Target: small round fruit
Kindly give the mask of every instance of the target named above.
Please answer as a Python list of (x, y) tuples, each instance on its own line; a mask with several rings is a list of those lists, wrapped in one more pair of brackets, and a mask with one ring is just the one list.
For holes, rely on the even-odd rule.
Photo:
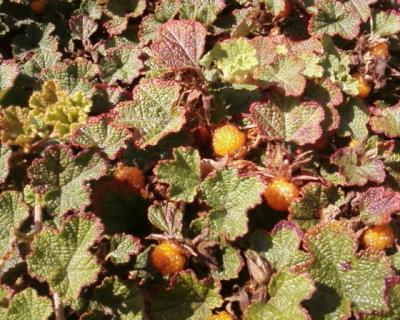
[(387, 223), (382, 225), (378, 225), (370, 227), (363, 233), (361, 241), (364, 248), (370, 248), (375, 249), (381, 251), (392, 246), (395, 241), (395, 235), (393, 229)]
[(138, 189), (144, 186), (145, 184), (145, 179), (143, 173), (139, 168), (135, 167), (127, 166), (120, 164), (119, 164), (113, 174), (114, 178), (118, 181), (125, 183), (130, 187), (134, 189)]
[(277, 211), (283, 212), (287, 211), (290, 205), (293, 200), (299, 197), (299, 191), (297, 187), (291, 182), (287, 178), (281, 177), (276, 177), (268, 184), (265, 191), (263, 195), (268, 205), (273, 209)]
[(223, 312), (217, 312), (219, 313), (215, 314), (208, 318), (208, 320), (233, 320), (233, 318), (230, 314), (225, 311), (221, 311)]
[(212, 143), (214, 153), (218, 156), (233, 155), (239, 151), (244, 145), (246, 141), (246, 137), (244, 133), (239, 130), (236, 126), (229, 124), (223, 126), (218, 128), (213, 132)]
[(151, 263), (154, 269), (164, 276), (167, 275), (171, 275), (184, 269), (186, 261), (186, 258), (181, 248), (177, 245), (173, 243), (169, 242), (164, 242), (154, 247), (151, 253), (150, 257)]
[(31, 11), (36, 14), (40, 14), (44, 11), (46, 4), (45, 0), (32, 0), (30, 4)]
[(381, 42), (379, 43), (374, 45), (370, 48), (369, 49), (369, 53), (373, 56), (377, 58), (387, 59), (389, 55), (389, 47), (387, 42)]
[(370, 84), (359, 74), (357, 73), (352, 75), (357, 81), (358, 94), (357, 96), (361, 98), (365, 98), (369, 95), (371, 91), (371, 87)]

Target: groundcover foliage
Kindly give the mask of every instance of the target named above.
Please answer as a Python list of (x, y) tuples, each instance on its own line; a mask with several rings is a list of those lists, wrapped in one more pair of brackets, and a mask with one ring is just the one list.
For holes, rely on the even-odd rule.
[(107, 320), (159, 319), (340, 320), (345, 319), (400, 320), (400, 107), (400, 1), (390, 0), (0, 0), (0, 318), (6, 320), (39, 320), (54, 319)]

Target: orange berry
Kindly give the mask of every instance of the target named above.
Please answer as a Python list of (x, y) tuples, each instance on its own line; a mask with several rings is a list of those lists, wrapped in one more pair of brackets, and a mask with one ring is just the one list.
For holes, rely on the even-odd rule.
[(276, 177), (268, 184), (266, 189), (263, 195), (268, 205), (273, 209), (277, 211), (283, 212), (287, 211), (290, 205), (293, 200), (299, 197), (299, 191), (297, 187), (291, 182), (287, 179), (283, 177)]
[(128, 184), (131, 188), (136, 190), (137, 189), (142, 188), (145, 184), (145, 178), (142, 171), (139, 168), (135, 167), (126, 166), (121, 164), (119, 164), (113, 174), (114, 178), (118, 181), (121, 182)]
[(32, 0), (30, 4), (30, 7), (33, 13), (34, 12), (36, 14), (40, 14), (44, 11), (46, 4), (45, 0)]
[(208, 318), (208, 320), (233, 320), (233, 318), (230, 314), (225, 311), (221, 311), (223, 312), (217, 312), (219, 313), (215, 314)]
[(373, 56), (377, 58), (380, 58), (387, 59), (389, 55), (389, 47), (387, 42), (382, 42), (377, 44), (376, 44), (369, 48), (369, 53)]
[(154, 247), (151, 253), (150, 258), (153, 268), (163, 275), (171, 275), (175, 273), (183, 270), (186, 262), (186, 258), (181, 248), (177, 245), (173, 243), (169, 242), (164, 242)]
[(360, 74), (356, 73), (351, 75), (357, 80), (358, 92), (358, 97), (362, 98), (366, 98), (370, 93), (371, 91), (371, 87), (370, 85)]
[(395, 235), (393, 229), (387, 223), (382, 225), (377, 225), (370, 227), (363, 233), (361, 241), (364, 248), (370, 248), (382, 251), (383, 250), (390, 247), (394, 244), (395, 240)]
[(229, 124), (223, 126), (216, 129), (213, 133), (212, 145), (213, 147), (214, 153), (218, 156), (233, 155), (239, 151), (244, 145), (246, 141), (246, 137), (244, 133), (239, 130), (236, 126)]

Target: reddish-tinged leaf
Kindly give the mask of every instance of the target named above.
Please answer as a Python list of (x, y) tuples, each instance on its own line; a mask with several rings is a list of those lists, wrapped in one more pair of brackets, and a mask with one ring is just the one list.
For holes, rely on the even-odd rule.
[(373, 109), (373, 115), (370, 119), (370, 124), (373, 131), (377, 133), (381, 133), (391, 138), (396, 138), (400, 137), (400, 104), (390, 107), (382, 109), (376, 108)]
[(372, 187), (363, 192), (358, 192), (356, 198), (352, 202), (352, 206), (359, 212), (361, 221), (366, 222), (364, 223), (374, 225), (377, 224), (381, 224), (389, 222), (391, 218), (391, 214), (395, 213), (400, 212), (400, 193), (387, 189), (383, 187)]
[(251, 105), (250, 110), (251, 117), (253, 121), (258, 127), (261, 133), (271, 139), (282, 140), (295, 143), (302, 145), (309, 143), (313, 143), (320, 138), (322, 134), (321, 123), (324, 119), (324, 111), (318, 103), (314, 102), (301, 102), (296, 99), (290, 98), (283, 98), (279, 100), (275, 99), (265, 102), (256, 102)]
[(371, 158), (365, 155), (360, 155), (352, 148), (343, 148), (338, 150), (332, 155), (330, 160), (332, 164), (336, 165), (338, 169), (337, 175), (343, 178), (343, 182), (338, 183), (341, 185), (348, 186), (363, 186), (369, 181), (380, 183), (384, 182), (385, 176), (384, 163), (380, 160), (375, 158)]
[(191, 67), (197, 67), (199, 59), (200, 59), (204, 52), (205, 40), (207, 32), (201, 23), (189, 20), (183, 21), (173, 20), (164, 24), (159, 27), (156, 42), (154, 42), (151, 48), (153, 56), (158, 64), (174, 70), (177, 69)]

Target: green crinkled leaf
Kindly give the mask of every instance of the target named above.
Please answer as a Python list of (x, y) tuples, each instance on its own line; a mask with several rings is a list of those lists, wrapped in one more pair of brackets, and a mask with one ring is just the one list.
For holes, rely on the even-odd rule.
[(224, 82), (235, 83), (246, 83), (251, 77), (253, 72), (257, 66), (258, 62), (256, 50), (248, 39), (242, 37), (240, 38), (226, 40), (216, 44), (213, 48), (207, 55), (203, 57), (203, 64), (214, 63), (218, 69), (222, 72), (222, 79)]
[(195, 149), (182, 147), (180, 148), (174, 149), (173, 153), (174, 157), (174, 160), (169, 160), (159, 163), (154, 171), (159, 181), (165, 183), (169, 184), (169, 196), (171, 200), (178, 201), (192, 202), (196, 195), (201, 182), (200, 161), (200, 157), (199, 152)]
[(275, 16), (279, 16), (280, 13), (284, 11), (287, 5), (287, 1), (285, 0), (263, 0), (263, 1), (268, 12), (270, 12)]
[(226, 281), (238, 278), (239, 273), (243, 267), (244, 263), (242, 258), (240, 254), (240, 251), (231, 246), (224, 246), (222, 249), (222, 268), (219, 270), (214, 272), (214, 277), (217, 279)]
[(387, 189), (383, 187), (371, 187), (365, 191), (357, 193), (357, 197), (352, 201), (352, 205), (358, 212), (360, 216), (360, 220), (366, 224), (373, 225), (382, 224), (390, 222), (391, 214), (400, 212), (400, 193)]
[(391, 262), (392, 262), (392, 266), (396, 274), (400, 274), (400, 251), (397, 251), (396, 253), (390, 256)]
[(41, 76), (44, 80), (52, 80), (57, 82), (62, 90), (70, 94), (73, 94), (77, 92), (84, 92), (88, 96), (92, 96), (95, 89), (91, 82), (94, 78), (99, 73), (98, 66), (85, 58), (79, 57), (74, 60), (55, 64), (51, 69), (45, 70)]
[(247, 211), (261, 201), (260, 195), (264, 190), (264, 186), (257, 178), (251, 177), (240, 177), (234, 169), (224, 169), (219, 171), (213, 176), (209, 177), (202, 183), (201, 188), (205, 202), (213, 209), (209, 213), (208, 219), (211, 231), (218, 235), (224, 235), (229, 239), (234, 239), (245, 234), (247, 230)]
[(10, 161), (12, 154), (12, 149), (5, 145), (0, 145), (0, 183), (4, 183), (9, 173), (10, 167)]
[(292, 98), (276, 96), (278, 98), (264, 102), (256, 102), (251, 104), (250, 111), (251, 117), (253, 121), (257, 126), (262, 134), (272, 139), (283, 140), (289, 142), (294, 142), (300, 145), (309, 143), (313, 143), (319, 139), (322, 134), (321, 123), (324, 119), (325, 115), (324, 111), (318, 103), (311, 101), (303, 103), (297, 100)]
[(197, 280), (193, 272), (187, 272), (185, 273), (180, 273), (173, 281), (170, 289), (160, 291), (152, 297), (151, 304), (151, 315), (158, 320), (174, 320), (178, 318), (190, 320), (200, 320), (207, 319), (212, 313), (212, 309), (219, 307), (223, 302), (217, 290), (216, 286), (211, 279), (201, 282)]
[(385, 310), (387, 306), (384, 296), (385, 286), (385, 278), (389, 277), (392, 273), (388, 259), (376, 253), (368, 252), (362, 252), (356, 255), (356, 235), (345, 222), (333, 221), (309, 229), (305, 236), (305, 247), (314, 257), (314, 261), (310, 268), (310, 272), (317, 285), (317, 293), (306, 303), (314, 320), (348, 318), (352, 310), (356, 313), (368, 313)]
[(225, 7), (225, 0), (180, 0), (179, 9), (180, 19), (196, 20), (202, 23), (207, 26), (210, 26), (216, 19), (218, 15)]
[(387, 311), (380, 315), (374, 315), (362, 317), (363, 320), (395, 320), (400, 318), (400, 277), (394, 277), (396, 278), (389, 279), (387, 285), (388, 286), (386, 296), (387, 294), (388, 305), (389, 307)]
[(125, 281), (114, 276), (112, 277), (108, 277), (104, 279), (100, 286), (95, 289), (95, 300), (104, 307), (104, 313), (122, 320), (140, 320), (145, 319), (144, 312), (144, 304), (142, 295), (137, 285), (132, 280)]
[(128, 19), (137, 17), (141, 15), (144, 11), (146, 7), (146, 0), (109, 0), (106, 4), (104, 12), (109, 17), (109, 21), (106, 22), (104, 26), (111, 35), (116, 35), (120, 34), (125, 31), (128, 25)]
[(394, 11), (386, 11), (374, 12), (372, 19), (372, 32), (376, 35), (382, 37), (387, 37), (396, 35), (400, 30), (400, 12)]
[(24, 65), (24, 69), (25, 73), (32, 77), (36, 77), (39, 73), (52, 68), (61, 60), (61, 53), (52, 51), (37, 51)]
[(7, 309), (3, 308), (0, 308), (0, 318), (4, 320), (47, 320), (53, 312), (52, 303), (47, 297), (39, 296), (34, 289), (28, 288), (16, 294), (12, 298)]
[(388, 175), (391, 179), (396, 185), (400, 185), (400, 154), (398, 153), (394, 153), (388, 157), (385, 158), (384, 161), (385, 168)]
[(258, 252), (261, 256), (267, 260), (273, 269), (279, 272), (285, 269), (297, 270), (303, 268), (307, 264), (311, 262), (311, 256), (303, 251), (299, 249), (303, 235), (301, 231), (295, 223), (284, 221), (275, 226), (271, 234), (266, 233), (262, 231), (257, 231), (251, 235), (252, 249)]
[(141, 249), (140, 240), (130, 235), (124, 234), (116, 234), (111, 237), (110, 242), (110, 250), (106, 257), (108, 259), (115, 264), (123, 264), (129, 262), (131, 255), (137, 255)]
[(148, 210), (148, 218), (151, 223), (157, 228), (162, 231), (175, 238), (182, 238), (182, 226), (183, 214), (182, 210), (178, 207), (176, 203), (172, 202), (155, 202)]
[(336, 200), (334, 196), (338, 196), (333, 187), (327, 187), (319, 183), (309, 183), (302, 188), (302, 197), (294, 200), (290, 205), (289, 212), (290, 212), (289, 219), (298, 223), (302, 227), (300, 228), (306, 229), (318, 223), (319, 222), (321, 210), (325, 208)]
[(321, 61), (321, 66), (325, 69), (324, 75), (327, 77), (337, 85), (346, 93), (355, 97), (358, 93), (358, 84), (357, 80), (353, 78), (350, 74), (351, 57), (344, 51), (342, 51), (336, 47), (334, 41), (329, 36), (325, 35), (322, 39), (322, 45), (324, 50), (324, 54)]
[(313, 15), (310, 21), (309, 28), (310, 32), (314, 35), (321, 37), (325, 34), (332, 36), (337, 35), (349, 40), (353, 39), (358, 35), (360, 28), (360, 21), (358, 15), (352, 9), (350, 5), (332, 0), (316, 0), (315, 4), (317, 8), (317, 13)]
[(321, 56), (315, 53), (304, 53), (299, 56), (303, 61), (305, 66), (305, 68), (302, 72), (302, 74), (308, 78), (322, 78), (324, 72), (324, 68), (321, 65)]
[(273, 275), (268, 287), (268, 290), (270, 298), (266, 303), (261, 302), (255, 303), (249, 306), (245, 313), (244, 318), (246, 320), (272, 319), (287, 320), (306, 320), (310, 318), (307, 311), (301, 306), (302, 301), (303, 301), (311, 296), (315, 289), (313, 281), (307, 273), (298, 274), (288, 271), (283, 271)]
[(75, 156), (73, 155), (72, 150), (64, 146), (58, 147), (50, 147), (44, 151), (43, 158), (37, 160), (28, 168), (28, 173), (31, 180), (31, 186), (37, 191), (43, 194), (47, 205), (52, 209), (52, 213), (61, 215), (70, 210), (78, 210), (87, 204), (88, 200), (88, 195), (85, 188), (85, 183), (90, 180), (97, 179), (105, 172), (106, 168), (105, 160), (97, 153), (92, 151), (85, 151)]
[(127, 130), (114, 125), (107, 119), (103, 117), (98, 118), (92, 118), (85, 124), (75, 129), (72, 135), (72, 143), (83, 148), (96, 148), (102, 150), (111, 159), (115, 159), (121, 150), (127, 147), (127, 141), (131, 138), (131, 134)]
[(367, 22), (371, 15), (371, 10), (369, 6), (371, 4), (377, 1), (375, 0), (350, 0), (349, 5), (351, 5), (352, 9), (358, 14), (360, 18), (363, 22)]
[(165, 22), (173, 18), (178, 12), (179, 6), (181, 4), (174, 0), (162, 0), (156, 7), (154, 12), (156, 17), (158, 21)]
[(263, 66), (254, 71), (254, 78), (259, 81), (262, 86), (272, 86), (276, 85), (278, 88), (283, 90), (286, 95), (298, 96), (301, 95), (304, 90), (306, 83), (303, 73), (305, 70), (305, 63), (301, 58), (294, 56), (277, 56), (274, 62), (270, 65)]
[(139, 76), (140, 72), (143, 67), (143, 62), (138, 58), (141, 53), (138, 48), (132, 45), (123, 45), (125, 46), (120, 46), (107, 50), (104, 58), (100, 62), (99, 66), (101, 75), (104, 80), (109, 84), (115, 84), (118, 80), (129, 85), (133, 80)]
[(172, 132), (178, 132), (181, 128), (185, 121), (183, 111), (178, 105), (178, 101), (180, 92), (180, 86), (175, 82), (159, 80), (151, 80), (142, 82), (135, 87), (133, 101), (125, 102), (120, 103), (116, 108), (115, 113), (115, 123), (131, 128), (135, 128), (140, 137), (139, 141), (142, 147), (150, 145), (156, 145), (160, 139)]
[(18, 230), (21, 224), (29, 215), (29, 209), (27, 205), (23, 202), (23, 197), (19, 192), (13, 191), (5, 191), (0, 194), (0, 257), (2, 257), (6, 254), (8, 250), (12, 248), (12, 244), (16, 241), (16, 230)]
[(130, 235), (122, 234), (116, 234), (111, 237), (110, 242), (110, 252), (107, 254), (106, 259), (110, 259), (114, 264), (123, 264), (129, 262), (131, 256), (138, 254), (141, 247), (140, 240)]
[(158, 34), (156, 40), (151, 46), (152, 58), (155, 59), (156, 64), (168, 69), (176, 70), (182, 68), (196, 68), (200, 59), (204, 52), (205, 42), (207, 31), (203, 26), (203, 25), (195, 21), (188, 20), (186, 21), (173, 20), (161, 25), (158, 29)]
[(340, 118), (339, 135), (344, 136), (351, 137), (356, 140), (360, 140), (368, 135), (368, 130), (367, 126), (368, 120), (368, 111), (364, 103), (361, 99), (357, 98), (351, 98), (345, 105), (341, 106), (339, 110)]
[(369, 181), (381, 183), (385, 180), (385, 175), (384, 164), (380, 159), (370, 158), (365, 155), (359, 155), (355, 149), (346, 147), (338, 150), (333, 154), (331, 154), (330, 162), (338, 167), (338, 171), (336, 175), (340, 176), (345, 180), (339, 185), (350, 186), (363, 186)]
[(94, 282), (100, 269), (94, 257), (90, 254), (88, 250), (100, 235), (102, 231), (102, 227), (99, 221), (92, 216), (74, 216), (65, 220), (60, 230), (45, 229), (35, 236), (32, 245), (32, 252), (27, 261), (29, 273), (33, 276), (38, 278), (42, 281), (46, 281), (49, 285), (51, 290), (58, 295), (61, 301), (67, 304), (73, 303), (78, 297), (81, 291), (82, 287), (90, 284)]
[(371, 126), (371, 128), (374, 132), (383, 134), (390, 138), (396, 138), (400, 137), (400, 104), (390, 107), (384, 108), (383, 110), (376, 108), (374, 109), (374, 113), (371, 117), (369, 122)]

